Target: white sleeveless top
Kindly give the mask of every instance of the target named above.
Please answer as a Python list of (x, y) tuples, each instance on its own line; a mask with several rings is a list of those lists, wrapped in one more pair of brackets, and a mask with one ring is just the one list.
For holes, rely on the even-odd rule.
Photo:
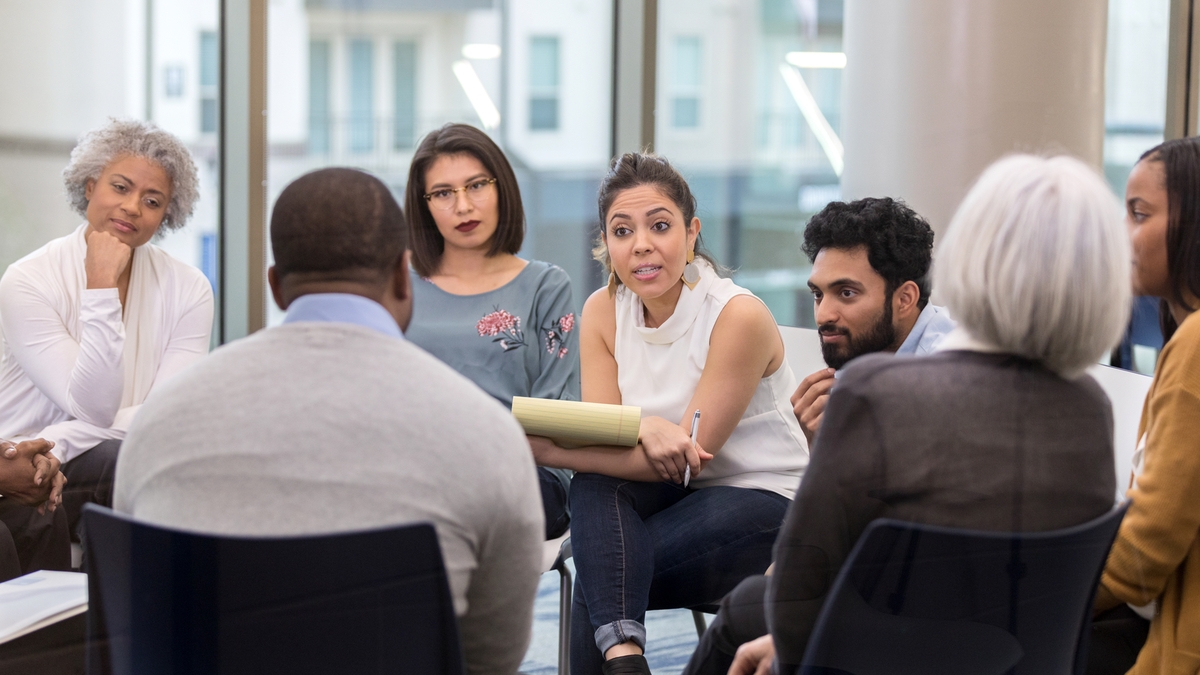
[[(706, 361), (712, 329), (726, 303), (737, 295), (754, 295), (729, 280), (718, 277), (710, 265), (697, 258), (702, 278), (693, 290), (684, 286), (673, 315), (658, 328), (645, 328), (643, 304), (638, 296), (622, 285), (616, 293), (616, 328), (614, 356), (618, 366), (618, 382), (623, 404), (641, 406), (643, 416), (658, 416), (674, 422), (682, 421), (699, 382)], [(786, 359), (773, 374), (760, 380), (746, 411), (726, 443), (690, 486), (700, 488), (720, 485), (768, 490), (792, 499), (808, 461), (808, 445), (791, 406), (790, 396), (798, 385)]]

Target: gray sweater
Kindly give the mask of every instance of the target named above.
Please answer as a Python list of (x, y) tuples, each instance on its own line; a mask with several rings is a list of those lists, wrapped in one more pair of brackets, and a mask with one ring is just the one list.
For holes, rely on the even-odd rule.
[(221, 348), (153, 393), (130, 428), (117, 465), (114, 508), (151, 523), (211, 533), (243, 535), (290, 535), (348, 531), (425, 520), (435, 524), (446, 564), (469, 673), (515, 673), (530, 639), (533, 602), (540, 571), (543, 518), (533, 460), (523, 432), (504, 407), (450, 368), (408, 342), (351, 324), (303, 322), (273, 328)]

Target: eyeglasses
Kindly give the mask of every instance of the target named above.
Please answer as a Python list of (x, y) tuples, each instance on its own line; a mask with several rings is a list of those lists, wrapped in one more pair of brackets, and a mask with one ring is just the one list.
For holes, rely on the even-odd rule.
[(432, 206), (441, 210), (449, 210), (455, 207), (457, 192), (462, 191), (473, 204), (478, 205), (488, 197), (492, 191), (488, 189), (498, 181), (494, 178), (480, 179), (458, 188), (440, 188), (422, 196)]

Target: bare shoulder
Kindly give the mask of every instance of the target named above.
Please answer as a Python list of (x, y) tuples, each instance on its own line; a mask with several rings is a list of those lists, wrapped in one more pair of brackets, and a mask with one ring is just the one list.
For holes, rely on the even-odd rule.
[(610, 296), (607, 289), (602, 287), (593, 292), (585, 302), (582, 313), (583, 326), (585, 330), (598, 330), (606, 334), (614, 333), (616, 325), (615, 316), (615, 298)]
[(753, 295), (738, 295), (728, 301), (715, 322), (710, 338), (710, 356), (715, 355), (721, 360), (727, 360), (732, 363), (744, 363), (756, 370), (763, 366), (762, 376), (770, 375), (782, 364), (784, 356), (784, 346), (774, 317), (762, 301)]
[(714, 338), (719, 333), (736, 337), (743, 340), (750, 339), (770, 339), (779, 335), (778, 327), (771, 312), (760, 299), (752, 295), (739, 295), (730, 299), (722, 310), (713, 328)]

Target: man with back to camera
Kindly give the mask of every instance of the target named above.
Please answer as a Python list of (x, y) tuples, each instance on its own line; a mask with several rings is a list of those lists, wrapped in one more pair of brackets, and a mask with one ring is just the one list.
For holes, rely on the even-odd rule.
[(927, 222), (903, 203), (886, 197), (862, 199), (847, 203), (834, 201), (811, 218), (805, 229), (803, 249), (813, 266), (808, 285), (814, 297), (815, 316), (824, 359), (828, 366), (804, 378), (791, 398), (795, 413), (810, 443), (816, 435), (837, 371), (854, 358), (872, 352), (922, 355), (931, 353), (955, 325), (946, 310), (929, 303), (928, 273), (931, 266), (934, 232)]
[(127, 434), (116, 469), (114, 508), (150, 523), (209, 533), (252, 536), (297, 535), (368, 529), (431, 520), (437, 531), (458, 618), (468, 673), (515, 674), (529, 642), (544, 526), (535, 467), (524, 432), (504, 407), (458, 373), (405, 340), (402, 333), (412, 315), (406, 224), (400, 208), (382, 181), (355, 169), (329, 168), (306, 174), (286, 187), (273, 208), (270, 235), (275, 264), (267, 273), (274, 299), (287, 313), (284, 323), (223, 347), (170, 382), (147, 401)]
[[(804, 378), (791, 398), (795, 413), (811, 445), (819, 426), (838, 371), (855, 357), (874, 352), (919, 355), (930, 354), (955, 325), (946, 310), (929, 303), (928, 274), (931, 266), (934, 232), (927, 222), (903, 203), (886, 197), (831, 203), (811, 218), (805, 229), (803, 250), (813, 265), (808, 285), (812, 293), (823, 357), (828, 366)], [(726, 674), (740, 645), (767, 634), (764, 598), (768, 577), (758, 574), (743, 581), (721, 600), (720, 608), (684, 671), (685, 675)]]

